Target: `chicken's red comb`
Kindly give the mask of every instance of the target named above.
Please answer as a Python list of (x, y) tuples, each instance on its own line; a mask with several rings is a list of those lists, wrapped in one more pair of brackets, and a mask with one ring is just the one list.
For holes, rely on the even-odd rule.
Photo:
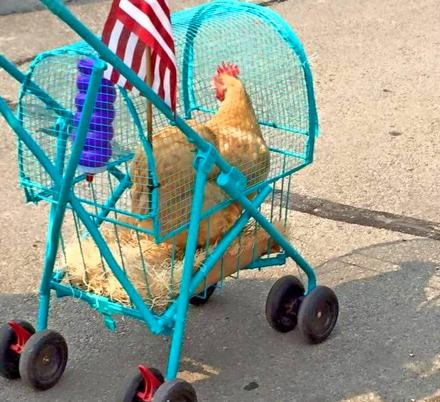
[(217, 69), (216, 74), (218, 75), (222, 74), (226, 74), (230, 75), (234, 77), (237, 77), (240, 72), (240, 69), (238, 65), (231, 63), (224, 62), (220, 64), (220, 65)]

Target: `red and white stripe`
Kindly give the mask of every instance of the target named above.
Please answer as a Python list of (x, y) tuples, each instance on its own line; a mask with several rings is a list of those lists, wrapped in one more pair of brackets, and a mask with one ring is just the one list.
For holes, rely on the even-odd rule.
[[(152, 88), (174, 111), (176, 107), (177, 73), (175, 51), (169, 8), (166, 0), (114, 0), (107, 20), (103, 29), (102, 41), (130, 67), (144, 82), (147, 77), (147, 70), (146, 47), (151, 49), (151, 66), (153, 77)], [(118, 72), (110, 64), (105, 72), (104, 77), (121, 86), (130, 90), (134, 87)]]

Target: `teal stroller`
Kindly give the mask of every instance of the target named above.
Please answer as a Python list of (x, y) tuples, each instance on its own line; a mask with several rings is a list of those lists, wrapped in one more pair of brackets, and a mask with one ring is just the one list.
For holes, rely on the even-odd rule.
[[(318, 123), (310, 67), (300, 42), (285, 21), (270, 9), (253, 4), (219, 0), (173, 14), (172, 20), (179, 76), (177, 114), (58, 0), (41, 0), (54, 14), (74, 30), (84, 41), (38, 54), (25, 75), (1, 55), (0, 67), (22, 84), (15, 114), (0, 96), (0, 112), (17, 136), (19, 181), (28, 202), (48, 202), (50, 206), (46, 250), (39, 297), (37, 328), (25, 321), (8, 321), (0, 330), (0, 374), (8, 379), (20, 378), (38, 390), (53, 388), (64, 372), (69, 355), (63, 335), (47, 328), (51, 295), (81, 299), (101, 314), (108, 330), (116, 330), (115, 316), (122, 315), (142, 321), (153, 334), (171, 337), (166, 372), (141, 364), (120, 386), (116, 401), (133, 402), (198, 401), (193, 385), (178, 378), (184, 334), (190, 305), (202, 306), (233, 277), (238, 279), (242, 271), (284, 265), (290, 258), (305, 274), (306, 282), (288, 274), (275, 282), (266, 299), (266, 318), (275, 331), (287, 333), (297, 326), (310, 343), (321, 343), (331, 334), (338, 317), (338, 301), (332, 289), (317, 285), (314, 270), (287, 239), (293, 174), (312, 162)], [(102, 77), (109, 64), (136, 88), (130, 92)], [(148, 105), (152, 105), (153, 136), (147, 135)]]

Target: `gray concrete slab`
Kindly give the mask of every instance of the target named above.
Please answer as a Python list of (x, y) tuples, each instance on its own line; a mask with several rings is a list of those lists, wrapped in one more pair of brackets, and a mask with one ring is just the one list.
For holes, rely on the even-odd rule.
[(314, 166), (298, 174), (297, 183), (303, 193), (359, 207), (386, 211), (435, 221), (439, 221), (440, 197), (440, 143), (438, 139), (440, 127), (440, 87), (432, 84), (440, 80), (440, 26), (437, 22), (440, 17), (440, 9), (436, 1), (402, 2), (398, 0), (358, 2), (314, 0), (295, 2), (288, 1), (274, 6), (294, 28), (303, 42), (313, 67), (322, 136), (317, 140)]

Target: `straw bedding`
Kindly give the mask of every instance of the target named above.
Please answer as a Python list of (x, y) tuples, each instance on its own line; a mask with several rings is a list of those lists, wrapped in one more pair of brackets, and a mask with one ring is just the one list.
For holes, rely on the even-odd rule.
[[(108, 226), (101, 231), (110, 249), (118, 263), (124, 270), (127, 276), (146, 302), (155, 312), (161, 312), (177, 297), (183, 268), (184, 253), (182, 249), (176, 249), (169, 243), (157, 244), (146, 235), (133, 230), (118, 228)], [(76, 241), (66, 245), (63, 259), (60, 265), (66, 273), (65, 280), (74, 286), (109, 298), (125, 305), (130, 305), (130, 301), (126, 293), (105, 262), (93, 239), (87, 238), (80, 242)], [(279, 251), (278, 247), (264, 230), (247, 227), (243, 230), (242, 236), (234, 241), (214, 268), (208, 275), (206, 279), (206, 285), (214, 284), (224, 277), (229, 276), (246, 266), (257, 258), (269, 253)], [(206, 248), (197, 250), (195, 257), (194, 268), (194, 273), (201, 267), (206, 257)], [(282, 224), (276, 223), (276, 227), (283, 232)], [(205, 283), (198, 290), (203, 291)]]

